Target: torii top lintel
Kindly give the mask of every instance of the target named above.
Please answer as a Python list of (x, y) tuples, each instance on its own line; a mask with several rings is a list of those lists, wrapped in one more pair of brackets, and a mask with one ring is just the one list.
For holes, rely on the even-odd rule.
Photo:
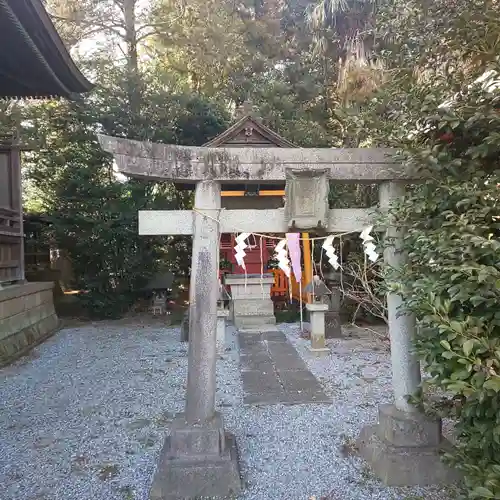
[(373, 183), (394, 180), (415, 178), (393, 159), (396, 150), (363, 148), (354, 149), (312, 148), (214, 148), (160, 144), (99, 135), (100, 144), (105, 151), (113, 154), (120, 172), (133, 177), (142, 177), (154, 180), (188, 181), (215, 180), (223, 183), (254, 182), (262, 184), (268, 182), (285, 181), (287, 169), (307, 171), (315, 170), (326, 171), (330, 180), (342, 182), (364, 182)]

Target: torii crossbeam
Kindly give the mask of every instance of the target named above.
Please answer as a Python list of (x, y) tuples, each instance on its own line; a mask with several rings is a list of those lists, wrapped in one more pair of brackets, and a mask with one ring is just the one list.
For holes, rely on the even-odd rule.
[(412, 177), (411, 172), (404, 171), (399, 163), (393, 159), (395, 150), (366, 148), (362, 149), (310, 148), (215, 148), (169, 145), (145, 142), (99, 135), (99, 140), (103, 149), (113, 154), (119, 171), (134, 177), (145, 177), (158, 180), (189, 181), (211, 180), (226, 183), (250, 182), (269, 183), (286, 180), (286, 169), (307, 170), (327, 169), (329, 180), (339, 182), (372, 183)]

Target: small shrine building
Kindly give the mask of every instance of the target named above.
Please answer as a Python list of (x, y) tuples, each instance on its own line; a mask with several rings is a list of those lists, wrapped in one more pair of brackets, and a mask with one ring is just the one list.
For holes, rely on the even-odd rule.
[[(24, 259), (24, 237), (21, 180), (21, 145), (15, 131), (1, 123), (0, 138), (0, 366), (9, 363), (49, 336), (58, 328), (59, 322), (53, 304), (53, 282), (27, 282), (25, 278)], [(0, 100), (65, 98), (71, 99), (91, 90), (93, 86), (78, 69), (58, 34), (41, 0), (0, 0)]]
[[(298, 147), (263, 124), (254, 112), (253, 106), (248, 102), (239, 107), (239, 120), (221, 134), (202, 146), (211, 147), (229, 148), (233, 147), (244, 148), (272, 147), (285, 148), (294, 148)], [(222, 185), (221, 198), (221, 207), (228, 209), (275, 209), (284, 207), (285, 182), (278, 184), (267, 184), (261, 185), (252, 183), (239, 185)], [(271, 296), (290, 296), (290, 284), (283, 271), (279, 269), (268, 268), (268, 263), (272, 259), (276, 240), (253, 237), (249, 242), (251, 246), (245, 250), (246, 254), (245, 258), (246, 274), (273, 273), (275, 281), (271, 289)], [(236, 261), (234, 249), (236, 234), (222, 234), (220, 248), (221, 274), (245, 274), (245, 270)], [(302, 290), (312, 280), (311, 249), (308, 233), (302, 233), (304, 240), (302, 250), (304, 268)], [(291, 284), (291, 296), (296, 299), (300, 298), (299, 285), (292, 277)], [(308, 294), (302, 293), (303, 302), (308, 302)], [(283, 238), (285, 235), (275, 235)]]

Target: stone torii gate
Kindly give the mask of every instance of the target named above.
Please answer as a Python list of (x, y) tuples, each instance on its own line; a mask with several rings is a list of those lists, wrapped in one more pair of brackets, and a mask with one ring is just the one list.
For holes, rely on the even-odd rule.
[[(119, 171), (133, 177), (196, 184), (193, 211), (139, 211), (139, 233), (145, 235), (193, 235), (193, 246), (190, 288), (189, 359), (185, 413), (175, 419), (161, 455), (150, 496), (151, 500), (222, 496), (237, 492), (241, 488), (235, 439), (224, 430), (221, 414), (215, 413), (216, 373), (216, 339), (219, 236), (221, 232), (272, 232), (279, 233), (320, 228), (331, 233), (363, 230), (373, 219), (373, 209), (328, 209), (329, 182), (380, 183), (380, 206), (384, 208), (404, 194), (404, 182), (414, 177), (393, 160), (391, 150), (374, 149), (210, 148), (163, 145), (104, 136), (99, 136), (102, 149), (114, 155)], [(421, 414), (407, 402), (407, 396), (416, 392), (420, 382), (419, 364), (411, 346), (416, 323), (412, 316), (398, 314), (402, 298), (389, 293), (388, 309), (395, 405), (380, 406), (380, 424), (363, 430), (360, 440), (361, 453), (375, 467), (375, 472), (389, 484), (413, 484), (441, 482), (449, 473), (440, 462), (437, 451), (441, 443), (440, 423)], [(268, 210), (221, 210), (221, 183), (272, 183), (286, 180), (286, 204), (284, 209)], [(403, 234), (395, 228), (387, 228), (396, 246), (384, 252), (386, 264), (393, 266), (402, 265), (404, 257), (399, 251)]]

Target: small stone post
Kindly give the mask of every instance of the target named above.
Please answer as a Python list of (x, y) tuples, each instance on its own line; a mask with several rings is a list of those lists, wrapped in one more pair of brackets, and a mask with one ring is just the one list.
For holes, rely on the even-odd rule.
[(189, 340), (189, 307), (184, 313), (181, 325), (180, 341), (183, 342), (188, 342)]
[(331, 272), (327, 275), (325, 275), (326, 280), (326, 284), (329, 288), (331, 292), (328, 299), (328, 310), (325, 314), (325, 339), (337, 338), (341, 338), (342, 336), (341, 317), (340, 319), (341, 302), (340, 277), (340, 273), (336, 272)]
[[(456, 473), (444, 465), (439, 456), (439, 451), (449, 445), (441, 435), (441, 420), (426, 416), (407, 401), (407, 397), (415, 393), (420, 383), (420, 369), (419, 362), (413, 351), (413, 342), (415, 331), (415, 319), (413, 315), (403, 313), (399, 310), (403, 302), (399, 295), (389, 293), (387, 297), (394, 398), (394, 405), (387, 404), (379, 406), (379, 424), (363, 428), (358, 441), (359, 452), (371, 464), (376, 475), (380, 477), (385, 484), (395, 486), (426, 485), (453, 482), (456, 478)], [(401, 251), (404, 234), (400, 228), (389, 225), (387, 233), (391, 246), (384, 251), (385, 264), (397, 269), (403, 265), (406, 258), (405, 254)], [(392, 202), (405, 196), (405, 185), (394, 181), (383, 183), (380, 187), (380, 209), (388, 209)]]
[(306, 304), (306, 307), (309, 312), (311, 329), (311, 345), (309, 349), (312, 353), (319, 357), (328, 355), (330, 351), (325, 344), (325, 314), (329, 307), (327, 304), (314, 302)]
[(224, 353), (225, 349), (226, 320), (229, 316), (229, 310), (222, 307), (218, 307), (217, 312), (217, 350), (218, 354)]
[(170, 436), (165, 443), (150, 494), (150, 500), (169, 500), (200, 497), (224, 497), (240, 491), (241, 485), (234, 437), (224, 431), (221, 415), (215, 412), (216, 375), (216, 356), (217, 301), (219, 293), (217, 264), (218, 260), (219, 229), (217, 217), (220, 206), (220, 183), (212, 181), (201, 181), (196, 185), (192, 260), (190, 292), (188, 376), (185, 413), (176, 417), (172, 423)]

